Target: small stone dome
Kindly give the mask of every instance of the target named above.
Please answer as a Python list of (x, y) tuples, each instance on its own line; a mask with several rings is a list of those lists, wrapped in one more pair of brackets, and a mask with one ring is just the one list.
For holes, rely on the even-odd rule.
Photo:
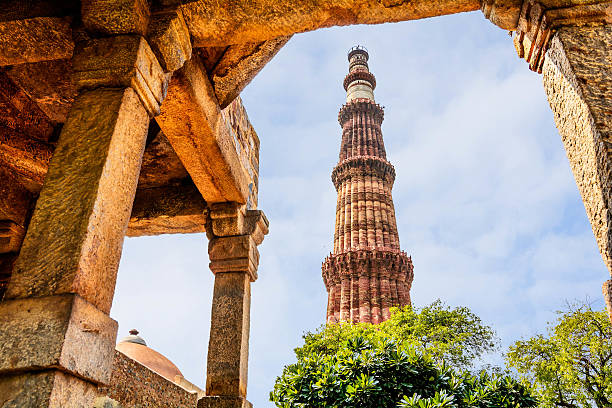
[(138, 336), (138, 331), (133, 329), (129, 331), (130, 335), (125, 337), (116, 345), (116, 349), (132, 359), (138, 362), (153, 371), (174, 382), (176, 376), (183, 376), (179, 369), (167, 358), (160, 353), (148, 347), (142, 337)]

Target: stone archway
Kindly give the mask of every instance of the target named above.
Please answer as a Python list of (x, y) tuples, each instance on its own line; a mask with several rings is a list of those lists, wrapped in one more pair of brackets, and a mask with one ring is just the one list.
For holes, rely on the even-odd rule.
[[(502, 29), (512, 31), (519, 56), (526, 58), (530, 68), (543, 74), (545, 89), (605, 264), (612, 272), (612, 237), (610, 140), (612, 121), (612, 5), (609, 1), (513, 0), (410, 0), (261, 0), (257, 1), (101, 0), (24, 2), (13, 0), (0, 13), (0, 101), (5, 109), (0, 117), (0, 192), (0, 294), (0, 400), (20, 406), (90, 406), (100, 386), (109, 383), (117, 324), (108, 316), (124, 235), (207, 231), (212, 269), (216, 276), (210, 350), (228, 349), (209, 358), (207, 396), (197, 406), (249, 406), (245, 399), (249, 325), (250, 283), (257, 278), (258, 246), (267, 230), (267, 220), (257, 208), (258, 139), (237, 96), (293, 34), (337, 25), (372, 24), (418, 19), (481, 9), (486, 17)], [(180, 181), (153, 176), (169, 168), (181, 176)], [(611, 315), (612, 282), (603, 286)], [(142, 176), (148, 174), (149, 188), (142, 188)]]

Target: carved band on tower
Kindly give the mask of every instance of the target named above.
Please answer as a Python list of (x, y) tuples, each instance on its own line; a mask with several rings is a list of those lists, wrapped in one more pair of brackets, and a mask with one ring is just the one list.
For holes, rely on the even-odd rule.
[(388, 319), (390, 307), (410, 305), (410, 290), (413, 278), (413, 267), (411, 259), (400, 249), (394, 208), (391, 191), (395, 177), (395, 170), (387, 160), (381, 128), (384, 115), (382, 107), (375, 103), (373, 91), (376, 85), (375, 76), (369, 72), (368, 61), (369, 55), (365, 48), (356, 45), (348, 53), (349, 71), (344, 80), (344, 87), (347, 92), (347, 99), (337, 116), (342, 129), (342, 138), (339, 161), (332, 173), (332, 180), (337, 191), (337, 202), (333, 252), (325, 260), (322, 267), (322, 275), (328, 294), (327, 322), (349, 321), (354, 323), (363, 322), (376, 324)]

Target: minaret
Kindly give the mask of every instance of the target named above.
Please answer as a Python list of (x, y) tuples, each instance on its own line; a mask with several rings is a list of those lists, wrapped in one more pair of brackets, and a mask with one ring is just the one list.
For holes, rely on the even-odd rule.
[(410, 304), (410, 290), (413, 278), (413, 267), (411, 259), (400, 249), (393, 202), (391, 193), (396, 171), (387, 160), (381, 128), (384, 114), (383, 110), (374, 100), (375, 77), (369, 70), (368, 64), (369, 54), (365, 48), (356, 45), (348, 53), (349, 71), (344, 80), (344, 87), (347, 92), (346, 104), (341, 107), (338, 118), (343, 131), (338, 165), (332, 171), (332, 180), (337, 191), (337, 202), (333, 252), (325, 260), (322, 267), (322, 275), (328, 294), (327, 321), (367, 322), (376, 324), (388, 319), (390, 307)]

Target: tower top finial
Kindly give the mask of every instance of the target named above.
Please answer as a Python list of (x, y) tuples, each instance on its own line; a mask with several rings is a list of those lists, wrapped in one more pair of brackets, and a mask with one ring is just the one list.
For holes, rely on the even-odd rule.
[(366, 62), (369, 58), (369, 54), (367, 49), (363, 46), (359, 45), (354, 45), (356, 46), (351, 47), (348, 53), (348, 60), (351, 61), (351, 59), (354, 55), (359, 54), (363, 54), (365, 57)]

